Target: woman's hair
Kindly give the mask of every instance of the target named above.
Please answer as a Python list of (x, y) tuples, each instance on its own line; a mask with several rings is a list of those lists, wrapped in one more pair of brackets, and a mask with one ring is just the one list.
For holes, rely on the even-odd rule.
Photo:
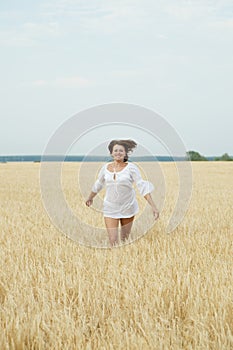
[(132, 152), (133, 150), (137, 145), (138, 144), (134, 141), (129, 139), (127, 140), (112, 140), (108, 146), (110, 153), (112, 153), (113, 149), (113, 148), (116, 144), (119, 145), (123, 146), (125, 149), (126, 154), (124, 158), (124, 162), (126, 162), (128, 159), (128, 152)]

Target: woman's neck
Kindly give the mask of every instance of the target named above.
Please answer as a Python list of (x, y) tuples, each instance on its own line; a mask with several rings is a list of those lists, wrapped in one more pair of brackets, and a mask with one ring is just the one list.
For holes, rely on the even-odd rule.
[(120, 160), (114, 160), (113, 165), (120, 165), (124, 164), (124, 162)]

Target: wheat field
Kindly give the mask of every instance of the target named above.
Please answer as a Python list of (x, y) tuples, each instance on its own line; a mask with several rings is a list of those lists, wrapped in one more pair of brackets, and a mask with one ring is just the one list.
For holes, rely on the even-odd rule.
[[(0, 163), (1, 198), (0, 205), (1, 246), (0, 263), (0, 349), (115, 349), (161, 349), (229, 350), (233, 348), (233, 209), (233, 162), (192, 162), (193, 186), (191, 202), (183, 221), (171, 234), (166, 234), (166, 227), (176, 202), (178, 187), (175, 163), (160, 163), (167, 188), (159, 220), (140, 238), (135, 237), (134, 242), (117, 248), (103, 249), (85, 245), (85, 238), (82, 245), (69, 238), (53, 225), (43, 205), (40, 189), (40, 163)], [(73, 211), (89, 227), (88, 232), (77, 232), (76, 240), (91, 235), (94, 243), (93, 226), (101, 228), (102, 242), (108, 242), (101, 213), (93, 208), (87, 208), (77, 180), (80, 163), (64, 163), (62, 181), (65, 197)], [(160, 203), (159, 189), (154, 178), (156, 190), (152, 197), (156, 203)], [(138, 196), (140, 211), (145, 209), (145, 199)], [(88, 193), (90, 184), (87, 174), (84, 192)], [(142, 168), (150, 169), (150, 164), (141, 164)], [(95, 201), (101, 201), (104, 191)], [(140, 214), (137, 227), (140, 231)]]

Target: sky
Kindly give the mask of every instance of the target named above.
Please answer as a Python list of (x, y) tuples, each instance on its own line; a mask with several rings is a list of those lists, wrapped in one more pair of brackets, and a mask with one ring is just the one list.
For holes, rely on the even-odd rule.
[[(0, 94), (1, 98), (0, 109), (1, 126), (0, 131), (0, 155), (42, 154), (53, 133), (68, 119), (79, 112), (94, 106), (116, 102), (140, 105), (162, 115), (173, 127), (181, 138), (187, 150), (195, 150), (206, 156), (228, 154), (233, 155), (233, 95), (233, 2), (227, 0), (211, 1), (151, 0), (94, 0), (33, 0), (9, 0), (0, 2)], [(75, 147), (78, 153), (90, 152), (88, 138)], [(166, 155), (166, 150), (152, 141), (151, 147), (156, 154)], [(126, 136), (109, 127), (108, 136), (117, 138)], [(89, 133), (89, 137), (95, 142), (96, 135)]]

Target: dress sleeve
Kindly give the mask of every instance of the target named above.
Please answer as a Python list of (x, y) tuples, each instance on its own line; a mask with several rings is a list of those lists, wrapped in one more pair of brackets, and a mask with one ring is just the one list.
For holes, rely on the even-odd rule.
[(99, 172), (98, 177), (94, 184), (92, 188), (92, 192), (98, 193), (104, 186), (105, 184), (105, 177), (104, 179), (105, 171), (105, 165), (103, 166), (102, 167)]
[(133, 180), (136, 184), (137, 188), (142, 196), (144, 196), (149, 193), (151, 193), (154, 189), (154, 187), (152, 183), (148, 181), (142, 179), (140, 172), (138, 168), (135, 164), (132, 164), (131, 169), (131, 175), (133, 179)]

